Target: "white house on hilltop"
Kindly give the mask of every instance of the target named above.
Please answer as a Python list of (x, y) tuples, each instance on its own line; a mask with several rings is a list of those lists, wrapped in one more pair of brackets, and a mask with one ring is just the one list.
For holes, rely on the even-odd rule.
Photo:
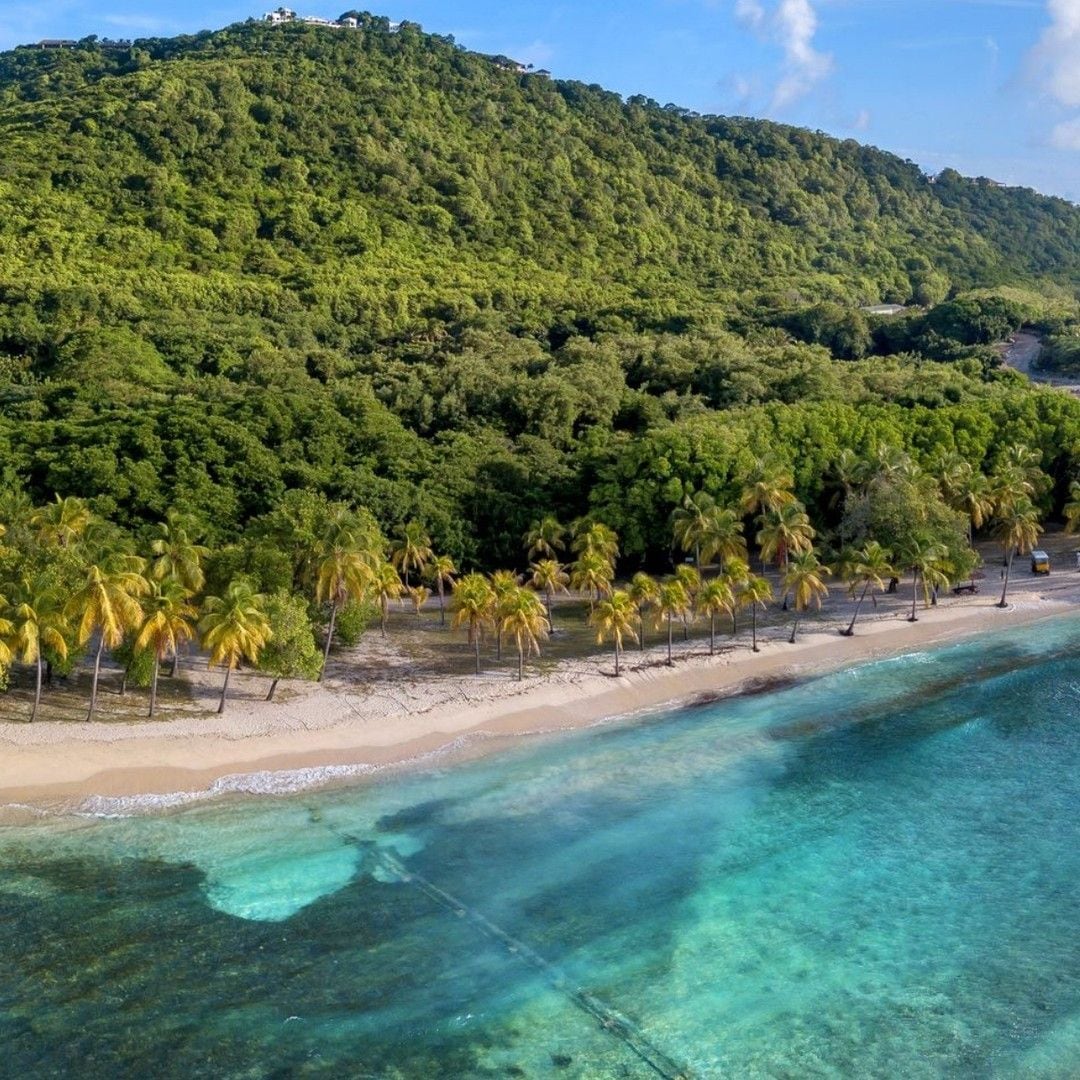
[[(295, 23), (300, 23), (307, 25), (343, 29), (356, 29), (360, 26), (358, 19), (353, 16), (347, 16), (337, 21), (315, 16), (298, 16), (295, 11), (282, 7), (266, 13), (263, 18), (264, 22), (274, 26)], [(391, 30), (396, 28), (392, 23)]]

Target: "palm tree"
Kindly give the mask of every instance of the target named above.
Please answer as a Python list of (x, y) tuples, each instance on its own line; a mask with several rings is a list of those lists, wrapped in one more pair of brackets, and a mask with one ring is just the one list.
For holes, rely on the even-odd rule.
[(532, 523), (522, 539), (527, 551), (527, 556), (530, 561), (536, 560), (541, 557), (545, 560), (557, 560), (558, 554), (565, 549), (564, 537), (567, 529), (553, 516), (549, 515)]
[(495, 608), (494, 617), (496, 636), (496, 660), (501, 662), (502, 628), (502, 615), (505, 602), (520, 585), (518, 575), (509, 570), (496, 570), (490, 576), (491, 586), (495, 596)]
[(459, 579), (454, 587), (451, 599), (452, 627), (457, 629), (464, 625), (468, 627), (468, 639), (475, 651), (475, 674), (480, 675), (480, 642), (483, 628), (492, 621), (496, 602), (496, 594), (487, 578), (480, 573), (471, 573)]
[(596, 554), (613, 564), (619, 555), (618, 536), (613, 530), (602, 522), (591, 522), (587, 518), (576, 523), (573, 546), (574, 552), (580, 555)]
[[(722, 575), (735, 596), (739, 589), (751, 576), (748, 562), (743, 558), (730, 558)], [(733, 637), (738, 632), (737, 619), (737, 611), (740, 605), (736, 602), (731, 609), (732, 633)]]
[(707, 530), (701, 542), (701, 558), (708, 562), (715, 558), (719, 558), (719, 566), (722, 573), (727, 560), (745, 560), (747, 553), (743, 521), (733, 510), (726, 508), (718, 508), (710, 517)]
[(609, 593), (614, 576), (614, 569), (611, 560), (599, 551), (583, 551), (571, 568), (570, 583), (575, 590), (589, 592), (590, 613), (594, 610), (596, 599)]
[(949, 556), (948, 549), (941, 543), (924, 536), (915, 535), (901, 551), (899, 563), (910, 568), (913, 575), (913, 587), (911, 612), (908, 618), (909, 622), (919, 621), (916, 611), (920, 579), (923, 585), (924, 603), (928, 604), (933, 588), (947, 584), (948, 579), (945, 569)]
[(549, 630), (545, 609), (537, 594), (531, 590), (515, 586), (514, 590), (499, 601), (499, 626), (501, 631), (512, 636), (516, 644), (518, 655), (518, 681), (523, 679), (525, 654), (540, 653), (540, 641), (548, 636)]
[(159, 668), (168, 654), (176, 655), (181, 644), (193, 637), (197, 611), (190, 603), (186, 586), (176, 578), (170, 577), (154, 583), (153, 590), (143, 604), (145, 617), (135, 641), (135, 650), (151, 650), (154, 657), (151, 679), (149, 710), (148, 716), (152, 718), (156, 709)]
[(637, 635), (633, 627), (636, 612), (635, 603), (626, 591), (617, 590), (598, 604), (590, 617), (590, 623), (597, 629), (597, 642), (602, 645), (609, 636), (614, 644), (616, 678), (620, 673), (620, 659), (624, 638), (628, 637), (637, 641)]
[(532, 573), (529, 584), (535, 589), (544, 593), (546, 598), (546, 605), (549, 623), (553, 629), (552, 609), (553, 597), (556, 592), (566, 592), (570, 580), (563, 566), (556, 559), (546, 558), (530, 565)]
[(158, 535), (151, 542), (152, 557), (150, 575), (153, 580), (160, 581), (169, 578), (178, 580), (191, 596), (201, 591), (205, 580), (201, 562), (209, 555), (209, 549), (193, 541), (186, 526), (188, 520), (172, 508), (167, 512), (166, 520), (157, 526)]
[(330, 604), (330, 617), (324, 649), (323, 665), (317, 681), (322, 682), (333, 642), (337, 618), (342, 608), (349, 602), (361, 599), (375, 583), (376, 572), (373, 566), (374, 554), (360, 547), (351, 533), (346, 530), (336, 530), (322, 543), (319, 561), (316, 566), (315, 595), (317, 604)]
[(638, 640), (641, 651), (645, 650), (645, 635), (644, 612), (646, 608), (656, 603), (659, 598), (659, 585), (651, 576), (643, 572), (638, 572), (632, 577), (628, 591), (638, 616), (639, 628)]
[(1080, 481), (1074, 480), (1069, 485), (1069, 499), (1065, 504), (1063, 510), (1066, 523), (1065, 531), (1066, 535), (1074, 535), (1080, 527)]
[(430, 597), (431, 593), (429, 589), (424, 585), (413, 587), (407, 587), (406, 592), (410, 600), (413, 604), (416, 616), (419, 620), (423, 606)]
[(40, 541), (47, 546), (66, 548), (73, 546), (86, 532), (93, 520), (93, 516), (87, 504), (83, 499), (73, 496), (62, 498), (57, 494), (54, 502), (33, 512), (30, 517), (30, 523), (36, 530)]
[(76, 620), (78, 641), (83, 645), (97, 632), (98, 638), (92, 682), (91, 698), (86, 719), (90, 721), (95, 711), (102, 654), (105, 648), (115, 649), (122, 641), (126, 632), (140, 628), (144, 613), (139, 600), (151, 587), (143, 575), (145, 561), (133, 555), (114, 554), (101, 562), (89, 565), (82, 585), (71, 598), (67, 606), (67, 615)]
[(773, 591), (772, 586), (766, 578), (754, 575), (749, 575), (741, 584), (737, 593), (737, 599), (739, 607), (749, 607), (752, 615), (752, 651), (756, 653), (760, 651), (757, 642), (757, 612), (759, 608), (764, 610), (767, 604), (773, 597)]
[(688, 603), (682, 615), (683, 635), (683, 641), (688, 640), (688, 629), (689, 621), (693, 614), (697, 597), (702, 585), (702, 577), (695, 567), (684, 564), (677, 567), (674, 574), (675, 580), (681, 584), (687, 596)]
[(875, 541), (869, 541), (863, 548), (856, 552), (853, 560), (844, 576), (850, 583), (853, 592), (862, 583), (862, 589), (849, 625), (840, 631), (842, 636), (852, 636), (857, 618), (867, 594), (871, 587), (883, 592), (886, 587), (886, 579), (892, 578), (896, 572), (891, 563), (891, 553)]
[(684, 497), (682, 505), (675, 510), (672, 515), (673, 538), (676, 545), (685, 553), (693, 552), (695, 565), (699, 570), (701, 566), (701, 545), (711, 532), (711, 521), (717, 510), (716, 503), (712, 496), (705, 492), (700, 492), (695, 494), (687, 493)]
[(672, 631), (674, 619), (683, 617), (690, 603), (689, 598), (683, 585), (678, 580), (671, 580), (661, 584), (656, 602), (658, 628), (666, 621), (667, 629), (667, 665), (672, 666), (673, 662), (672, 651)]
[(1032, 503), (1026, 499), (1021, 499), (1007, 506), (997, 517), (994, 531), (1004, 550), (1006, 561), (1006, 566), (1002, 592), (998, 607), (1003, 608), (1007, 606), (1006, 597), (1014, 555), (1018, 553), (1027, 554), (1032, 550), (1042, 530), (1038, 520), (1038, 514)]
[(70, 629), (64, 613), (64, 605), (57, 590), (41, 578), (19, 580), (11, 600), (10, 608), (11, 620), (10, 641), (14, 654), (23, 663), (36, 665), (35, 698), (29, 722), (35, 721), (40, 704), (45, 649), (49, 649), (61, 659), (66, 659), (68, 653), (67, 634)]
[(789, 501), (778, 508), (767, 512), (761, 518), (761, 527), (756, 537), (763, 563), (773, 562), (782, 569), (786, 569), (791, 556), (803, 554), (810, 550), (816, 533), (802, 505), (794, 501)]
[(789, 642), (794, 645), (801, 615), (812, 606), (820, 609), (822, 597), (827, 596), (829, 590), (823, 578), (831, 573), (829, 568), (822, 564), (812, 551), (803, 551), (796, 555), (790, 562), (784, 575), (784, 591), (792, 594), (796, 613)]
[(701, 588), (696, 599), (698, 610), (709, 618), (709, 633), (710, 655), (715, 655), (715, 627), (717, 615), (722, 613), (733, 614), (735, 607), (734, 595), (731, 586), (725, 577), (719, 576), (711, 579)]
[(426, 575), (431, 584), (435, 587), (439, 599), (440, 617), (440, 625), (445, 625), (445, 590), (447, 586), (453, 587), (457, 570), (452, 558), (448, 555), (434, 556), (428, 565)]
[(965, 514), (968, 520), (968, 535), (969, 543), (973, 542), (975, 531), (982, 527), (992, 515), (994, 508), (994, 502), (991, 484), (984, 474), (974, 469), (965, 462), (962, 466), (956, 467), (943, 482), (943, 486), (948, 486), (945, 495), (947, 504), (953, 509)]
[(793, 493), (794, 481), (790, 471), (759, 460), (744, 482), (740, 503), (741, 509), (749, 516), (772, 513), (795, 501), (795, 497)]
[(404, 591), (404, 586), (396, 568), (391, 562), (381, 561), (375, 567), (372, 577), (372, 590), (378, 601), (380, 613), (380, 627), (382, 636), (386, 637), (389, 606), (390, 602), (401, 598)]
[(421, 573), (434, 556), (430, 538), (419, 522), (411, 521), (404, 528), (401, 535), (392, 545), (390, 562), (403, 578), (406, 588), (410, 582), (410, 572), (414, 570)]
[(257, 664), (261, 652), (271, 637), (271, 628), (266, 613), (266, 597), (256, 592), (254, 586), (243, 577), (231, 582), (223, 596), (209, 596), (204, 600), (203, 613), (198, 628), (202, 644), (209, 652), (209, 665), (224, 664), (226, 671), (217, 711), (220, 715), (224, 711), (231, 672), (245, 659), (253, 665)]

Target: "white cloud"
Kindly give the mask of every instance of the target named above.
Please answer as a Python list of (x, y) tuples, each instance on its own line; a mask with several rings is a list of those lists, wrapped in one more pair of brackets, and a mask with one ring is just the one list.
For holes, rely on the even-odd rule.
[[(1031, 59), (1045, 91), (1058, 104), (1069, 110), (1080, 109), (1080, 0), (1046, 0), (1046, 10), (1050, 23), (1032, 52)], [(1053, 146), (1066, 150), (1080, 150), (1080, 116), (1059, 122), (1053, 130), (1050, 139)]]
[(816, 49), (814, 43), (818, 28), (817, 12), (810, 0), (780, 0), (770, 12), (760, 0), (736, 0), (735, 15), (741, 23), (757, 33), (780, 45), (784, 53), (784, 63), (781, 77), (773, 91), (771, 107), (775, 110), (783, 109), (807, 94), (815, 85), (829, 75), (833, 68), (832, 56)]
[(851, 126), (856, 131), (862, 132), (868, 130), (871, 124), (872, 116), (870, 111), (864, 108), (858, 112), (853, 121)]

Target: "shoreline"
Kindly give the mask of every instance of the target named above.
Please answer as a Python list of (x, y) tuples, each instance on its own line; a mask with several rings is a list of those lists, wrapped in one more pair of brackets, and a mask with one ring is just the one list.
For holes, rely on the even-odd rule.
[(673, 667), (651, 662), (614, 677), (603, 657), (560, 663), (553, 671), (510, 684), (504, 679), (416, 679), (379, 709), (370, 708), (377, 695), (353, 696), (353, 684), (306, 685), (281, 704), (242, 699), (223, 717), (197, 717), (123, 725), (43, 722), (0, 730), (0, 804), (10, 811), (71, 813), (94, 801), (157, 800), (162, 807), (231, 794), (270, 794), (356, 782), (389, 770), (420, 766), (436, 757), (447, 763), (483, 757), (528, 740), (635, 718), (657, 711), (750, 692), (995, 631), (1026, 625), (1079, 611), (1080, 584), (1045, 595), (1027, 593), (1004, 611), (984, 597), (973, 603), (951, 602), (921, 613), (913, 625), (894, 613), (861, 621), (853, 638), (840, 637), (835, 626), (809, 626), (794, 646), (779, 638), (761, 642), (761, 653), (753, 654), (747, 639), (719, 650), (714, 658), (696, 652), (701, 642), (690, 643)]

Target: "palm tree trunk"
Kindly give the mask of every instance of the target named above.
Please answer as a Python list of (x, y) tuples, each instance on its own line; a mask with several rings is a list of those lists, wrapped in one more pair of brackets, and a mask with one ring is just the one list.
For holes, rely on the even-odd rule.
[(275, 692), (279, 682), (279, 677), (275, 677), (272, 681), (266, 699), (267, 703), (273, 701)]
[(617, 636), (615, 639), (615, 676), (619, 678), (620, 672), (620, 645)]
[(156, 709), (158, 678), (161, 658), (155, 655), (151, 679), (150, 696), (148, 717), (153, 718)]
[(646, 647), (645, 642), (645, 635), (643, 610), (639, 608), (639, 651), (644, 652)]
[(225, 678), (223, 684), (217, 713), (221, 714), (224, 712), (228, 687), (232, 669), (231, 665), (227, 666)]
[(870, 582), (868, 581), (864, 584), (864, 588), (856, 605), (856, 607), (849, 625), (845, 631), (841, 631), (842, 636), (853, 636), (854, 632), (854, 628), (859, 612), (867, 594), (869, 588)]
[(496, 627), (496, 657), (497, 661), (501, 661), (502, 643), (502, 631), (501, 627)]
[(388, 597), (384, 596), (381, 601), (381, 636), (385, 637), (387, 632), (388, 608)]
[(737, 615), (735, 607), (733, 606), (730, 612), (732, 623), (732, 637), (737, 636), (738, 632)]
[(474, 633), (473, 640), (475, 655), (475, 674), (479, 675), (481, 670), (480, 665), (480, 640), (479, 633)]
[(38, 652), (36, 664), (36, 681), (34, 702), (29, 722), (34, 722), (38, 711), (41, 697), (42, 687), (42, 669), (43, 667), (40, 646), (40, 639), (39, 637), (38, 648)]
[(794, 645), (796, 642), (796, 636), (800, 619), (797, 615), (794, 621), (789, 643)]
[(757, 609), (756, 604), (752, 608), (752, 650), (755, 654), (760, 651), (757, 643), (756, 630), (757, 615), (756, 614)]
[(130, 674), (131, 668), (134, 661), (134, 652), (125, 667), (122, 677), (119, 693), (120, 696), (125, 696)]
[(913, 622), (918, 621), (916, 610), (917, 606), (918, 586), (918, 568), (913, 568), (913, 590), (911, 614), (908, 619), (909, 622)]
[(518, 648), (518, 681), (523, 681), (524, 650), (522, 644), (519, 641)]
[(545, 590), (546, 594), (547, 615), (550, 630), (554, 629), (552, 614), (552, 610), (553, 596), (550, 587)]
[(332, 604), (330, 620), (324, 651), (323, 665), (318, 676), (317, 682), (322, 682), (325, 672), (332, 643), (338, 609), (338, 605), (336, 601)]
[(710, 613), (710, 656), (715, 656), (715, 614)]
[(682, 621), (683, 637), (684, 642), (688, 641), (688, 617), (684, 614), (681, 621)]
[(438, 591), (440, 611), (440, 625), (445, 626), (445, 610), (444, 587), (441, 577), (438, 582)]
[(104, 639), (103, 634), (99, 638), (99, 643), (95, 656), (95, 660), (91, 698), (88, 713), (86, 719), (88, 723), (91, 720), (96, 706), (96, 701), (100, 669), (100, 664), (104, 646)]
[(170, 673), (170, 677), (176, 677), (179, 669), (179, 645), (174, 652)]
[(1006, 569), (1001, 598), (997, 606), (1001, 608), (1007, 607), (1006, 597), (1010, 576), (1013, 557), (1013, 552), (1011, 547), (1006, 564)]
[(672, 656), (672, 644), (673, 622), (673, 618), (670, 613), (667, 617), (668, 628), (667, 651), (667, 665), (671, 667), (673, 663)]

